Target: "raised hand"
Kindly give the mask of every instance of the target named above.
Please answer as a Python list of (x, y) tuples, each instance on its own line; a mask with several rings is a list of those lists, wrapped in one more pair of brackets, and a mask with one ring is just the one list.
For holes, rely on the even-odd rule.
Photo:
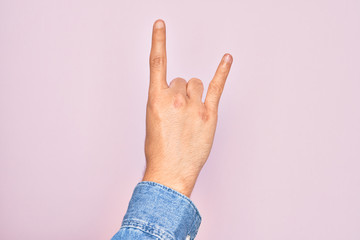
[(188, 82), (184, 79), (180, 78), (174, 78), (168, 86), (166, 77), (167, 71), (166, 42), (166, 29), (164, 21), (160, 19), (153, 24), (152, 43), (149, 62), (150, 66), (150, 81), (147, 106), (146, 119), (146, 134), (145, 145), (146, 169), (144, 174), (143, 181), (151, 181), (160, 183), (173, 189), (189, 197), (193, 189), (198, 176), (210, 153), (215, 133), (217, 122), (219, 101), (228, 75), (232, 64), (232, 56), (226, 53), (222, 58), (213, 78), (209, 85), (204, 104), (202, 101), (202, 97), (204, 89), (202, 81), (196, 78), (191, 78)]

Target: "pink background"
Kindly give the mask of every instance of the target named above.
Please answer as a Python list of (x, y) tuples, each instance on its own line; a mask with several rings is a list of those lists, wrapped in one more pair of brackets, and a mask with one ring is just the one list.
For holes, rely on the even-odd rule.
[(1, 0), (0, 8), (0, 238), (5, 240), (32, 239), (87, 240), (110, 239), (119, 228), (133, 189), (141, 179), (145, 164), (144, 150), (146, 101), (149, 79), (148, 60), (150, 49), (152, 25), (157, 18), (165, 19), (167, 28), (168, 82), (175, 77), (191, 78), (196, 76), (204, 81), (205, 91), (223, 54), (227, 52), (233, 54), (234, 62), (220, 102), (219, 120), (212, 152), (199, 178), (192, 197), (203, 218), (197, 239), (285, 240), (324, 239), (360, 240), (360, 0), (339, 1), (317, 0), (307, 1), (263, 0), (241, 1), (72, 1), (31, 1)]

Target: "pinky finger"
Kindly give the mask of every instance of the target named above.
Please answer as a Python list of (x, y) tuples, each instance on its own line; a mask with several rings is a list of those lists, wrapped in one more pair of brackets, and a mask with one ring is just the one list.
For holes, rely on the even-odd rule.
[(212, 80), (209, 85), (207, 93), (205, 100), (205, 104), (206, 108), (210, 110), (212, 112), (217, 112), (218, 107), (219, 103), (225, 84), (228, 75), (232, 64), (233, 59), (231, 55), (227, 53), (223, 57), (220, 63)]

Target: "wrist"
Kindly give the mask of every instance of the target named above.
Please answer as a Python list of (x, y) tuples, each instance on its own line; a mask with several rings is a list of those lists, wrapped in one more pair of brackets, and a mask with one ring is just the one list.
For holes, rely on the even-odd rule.
[(194, 180), (192, 177), (183, 177), (178, 175), (170, 174), (161, 174), (146, 170), (143, 178), (142, 181), (149, 181), (158, 183), (168, 187), (190, 198), (192, 192), (196, 181), (196, 177)]

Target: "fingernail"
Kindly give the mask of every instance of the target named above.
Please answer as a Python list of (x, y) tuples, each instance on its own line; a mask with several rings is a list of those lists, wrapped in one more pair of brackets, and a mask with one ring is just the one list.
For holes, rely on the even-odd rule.
[(157, 29), (162, 28), (166, 25), (164, 25), (164, 21), (162, 20), (157, 20), (155, 24), (155, 28), (159, 28)]
[(227, 53), (225, 56), (224, 61), (228, 63), (232, 63), (232, 56), (231, 55)]

